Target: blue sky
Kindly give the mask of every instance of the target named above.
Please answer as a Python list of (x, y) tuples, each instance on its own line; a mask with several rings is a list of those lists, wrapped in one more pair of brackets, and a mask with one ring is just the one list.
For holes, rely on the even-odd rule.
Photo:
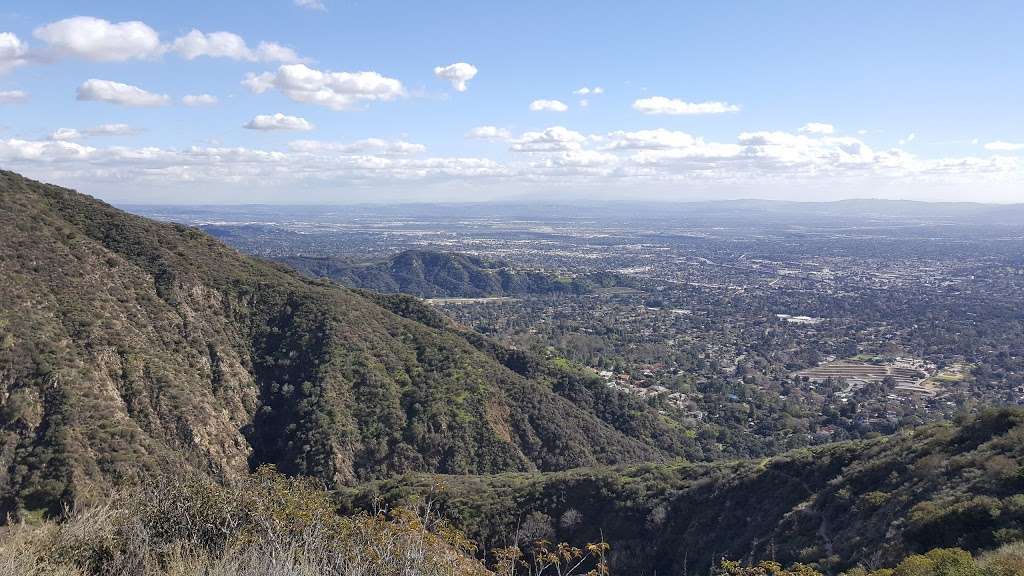
[(690, 199), (750, 197), (821, 200), (851, 197), (883, 197), (940, 200), (1024, 201), (1024, 43), (1019, 26), (1024, 10), (1020, 2), (465, 2), (268, 0), (260, 2), (11, 2), (0, 8), (0, 165), (118, 202), (328, 202), (482, 200), (501, 198)]

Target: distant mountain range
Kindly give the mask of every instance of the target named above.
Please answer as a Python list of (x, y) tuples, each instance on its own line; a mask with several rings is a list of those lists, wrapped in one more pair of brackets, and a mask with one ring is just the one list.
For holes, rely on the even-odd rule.
[(325, 277), (350, 287), (388, 293), (406, 293), (426, 298), (449, 297), (483, 297), (557, 293), (572, 294), (586, 294), (602, 288), (633, 286), (632, 281), (620, 275), (611, 273), (593, 273), (564, 277), (541, 271), (515, 270), (502, 263), (498, 263), (465, 254), (416, 250), (408, 250), (386, 259), (370, 261), (325, 257), (283, 257), (278, 260), (311, 277)]

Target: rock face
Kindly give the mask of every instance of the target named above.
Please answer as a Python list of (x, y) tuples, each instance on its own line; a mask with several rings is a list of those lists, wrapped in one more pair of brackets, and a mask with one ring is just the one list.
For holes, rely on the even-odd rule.
[(278, 265), (243, 256), (196, 229), (139, 219), (79, 193), (0, 171), (0, 513), (40, 509), (55, 512), (63, 502), (88, 499), (119, 483), (138, 480), (155, 471), (190, 469), (228, 481), (263, 463), (273, 463), (286, 473), (310, 474), (334, 486), (406, 472), (475, 473), (558, 469), (598, 464), (658, 460), (683, 453), (685, 441), (647, 409), (611, 394), (585, 375), (565, 373), (534, 358), (527, 361), (479, 336), (459, 330), (413, 299), (358, 292), (303, 277)]

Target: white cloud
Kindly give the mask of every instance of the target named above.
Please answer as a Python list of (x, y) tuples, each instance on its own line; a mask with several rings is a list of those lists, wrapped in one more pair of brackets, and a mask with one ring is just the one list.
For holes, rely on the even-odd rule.
[(38, 28), (34, 32), (35, 37), (47, 44), (56, 55), (77, 57), (97, 61), (122, 61), (155, 57), (161, 53), (162, 49), (157, 32), (144, 23), (137, 21), (114, 23), (94, 17), (80, 16), (54, 22)]
[(80, 139), (82, 135), (77, 129), (67, 128), (60, 128), (52, 133), (49, 137), (50, 140), (59, 141), (71, 141)]
[(405, 95), (405, 89), (400, 81), (371, 71), (351, 72), (334, 72), (317, 70), (302, 64), (281, 65), (275, 73), (249, 74), (242, 84), (255, 93), (263, 93), (275, 87), (294, 101), (324, 106), (336, 110), (350, 110), (362, 104), (377, 101), (389, 101)]
[(871, 164), (881, 158), (864, 142), (855, 138), (843, 137), (827, 137), (817, 138), (799, 134), (760, 131), (740, 134), (738, 140), (746, 157), (758, 159), (765, 163), (772, 164), (776, 163), (792, 167), (801, 166), (833, 167)]
[(1004, 152), (1011, 152), (1024, 150), (1024, 143), (1017, 143), (1002, 141), (995, 141), (984, 144), (984, 148), (989, 151)]
[(236, 191), (251, 200), (253, 190), (301, 189), (323, 191), (325, 200), (353, 190), (408, 190), (411, 198), (432, 197), (454, 190), (464, 191), (468, 198), (498, 190), (588, 193), (637, 193), (649, 197), (695, 190), (732, 196), (755, 194), (762, 197), (847, 197), (868, 189), (906, 196), (936, 189), (971, 191), (975, 198), (1020, 200), (1019, 190), (1024, 189), (1024, 157), (1011, 154), (993, 154), (982, 157), (919, 158), (899, 148), (876, 150), (860, 138), (794, 131), (750, 131), (722, 141), (707, 141), (695, 134), (662, 128), (589, 134), (558, 125), (510, 136), (506, 129), (481, 125), (466, 137), (505, 140), (512, 152), (501, 160), (473, 157), (431, 157), (424, 146), (402, 140), (371, 138), (350, 142), (295, 140), (276, 149), (235, 148), (203, 145), (180, 149), (169, 148), (86, 145), (93, 129), (59, 130), (52, 140), (0, 140), (0, 165), (62, 184), (86, 184), (97, 193), (115, 189), (129, 195), (143, 182), (149, 190), (164, 190), (164, 194), (203, 190)]
[(459, 62), (450, 65), (434, 67), (433, 73), (439, 78), (450, 81), (454, 89), (460, 92), (465, 92), (467, 89), (467, 82), (477, 75), (478, 69), (473, 65), (463, 62)]
[(186, 59), (191, 60), (203, 56), (215, 58), (228, 58), (238, 60), (254, 60), (253, 54), (246, 44), (243, 38), (236, 34), (229, 32), (214, 32), (206, 35), (198, 30), (194, 29), (187, 34), (174, 40), (170, 48)]
[(326, 7), (324, 3), (320, 0), (294, 0), (295, 6), (302, 8), (314, 10), (326, 11)]
[(135, 86), (108, 80), (90, 79), (79, 86), (77, 92), (77, 99), (84, 101), (100, 101), (120, 105), (135, 107), (153, 107), (166, 105), (170, 103), (170, 96), (152, 93)]
[(584, 142), (588, 139), (583, 134), (560, 126), (553, 126), (541, 131), (528, 131), (512, 141), (511, 150), (519, 152), (541, 152), (581, 150)]
[(256, 130), (281, 130), (304, 131), (312, 130), (314, 126), (304, 118), (277, 113), (273, 115), (258, 115), (244, 125), (245, 128)]
[(49, 137), (49, 140), (58, 141), (72, 141), (94, 136), (120, 136), (137, 134), (141, 131), (127, 124), (119, 123), (103, 124), (81, 130), (70, 128), (60, 128), (52, 133)]
[(225, 58), (236, 60), (270, 62), (296, 63), (303, 60), (292, 49), (273, 42), (261, 42), (255, 50), (251, 49), (242, 37), (232, 32), (222, 31), (207, 33), (194, 29), (187, 34), (178, 38), (170, 45), (170, 49), (177, 53), (187, 60), (192, 60), (200, 57)]
[(255, 59), (264, 62), (296, 63), (305, 61), (306, 59), (299, 57), (297, 53), (292, 49), (275, 42), (264, 42), (259, 43), (255, 52)]
[(540, 111), (563, 112), (568, 110), (568, 106), (564, 103), (558, 100), (551, 100), (542, 99), (538, 100), (534, 100), (529, 106), (530, 111)]
[(123, 123), (108, 123), (85, 129), (84, 133), (89, 135), (106, 136), (112, 136), (133, 135), (143, 131), (139, 129)]
[(633, 131), (635, 132), (617, 131), (608, 134), (610, 142), (606, 147), (610, 149), (660, 149), (683, 148), (694, 146), (700, 140), (685, 132), (668, 130), (659, 128), (660, 129)]
[(904, 145), (914, 141), (916, 138), (916, 133), (910, 133), (904, 138), (899, 140), (899, 145)]
[(806, 133), (812, 134), (829, 135), (833, 134), (835, 130), (833, 124), (814, 122), (809, 122), (802, 127), (800, 131)]
[(419, 154), (426, 150), (425, 146), (400, 140), (388, 140), (376, 138), (370, 138), (349, 143), (328, 142), (311, 140), (299, 140), (289, 143), (289, 148), (297, 152), (302, 152), (318, 154), (366, 155), (383, 156), (405, 156)]
[(514, 150), (522, 151), (505, 161), (474, 157), (421, 157), (425, 150), (419, 145), (373, 138), (349, 143), (295, 141), (282, 150), (197, 146), (179, 149), (148, 147), (93, 147), (74, 141), (0, 139), (0, 165), (62, 184), (84, 186), (95, 193), (115, 192), (129, 199), (141, 183), (156, 193), (207, 200), (208, 189), (222, 190), (221, 200), (252, 199), (255, 190), (275, 198), (276, 191), (300, 186), (307, 191), (319, 191), (324, 199), (339, 198), (339, 190), (359, 191), (406, 190), (411, 198), (435, 197), (459, 189), (470, 199), (504, 190), (510, 195), (524, 191), (641, 193), (649, 197), (674, 198), (690, 189), (733, 196), (755, 192), (759, 197), (849, 197), (865, 189), (888, 190), (905, 198), (908, 194), (931, 195), (939, 188), (961, 195), (970, 190), (979, 199), (1020, 200), (1019, 191), (1024, 183), (1024, 158), (1003, 155), (922, 159), (899, 149), (877, 151), (856, 138), (783, 132), (745, 132), (730, 142), (706, 142), (698, 136), (662, 129), (587, 135), (558, 126), (526, 133), (511, 141)]
[(182, 104), (191, 107), (198, 107), (213, 106), (218, 103), (218, 97), (205, 93), (196, 95), (189, 94), (182, 97)]
[(74, 142), (11, 140), (0, 140), (0, 163), (28, 174), (45, 171), (49, 181), (131, 182), (133, 187), (145, 182), (150, 188), (182, 186), (187, 190), (198, 183), (209, 183), (221, 190), (238, 187), (272, 189), (301, 183), (313, 186), (359, 185), (376, 187), (384, 183), (450, 182), (465, 179), (492, 178), (510, 175), (510, 169), (490, 159), (469, 157), (441, 157), (417, 158), (410, 156), (421, 149), (418, 145), (406, 143), (382, 145), (383, 140), (369, 139), (349, 144), (295, 145), (287, 151), (219, 147), (159, 148), (93, 147)]
[(29, 98), (29, 94), (20, 90), (11, 90), (7, 91), (0, 91), (0, 104), (21, 103), (27, 101)]
[(509, 130), (489, 125), (479, 126), (472, 129), (466, 134), (466, 138), (472, 139), (489, 140), (494, 140), (499, 141), (511, 139), (511, 134)]
[(4, 32), (0, 34), (0, 74), (1, 74), (27, 62), (28, 50), (27, 45), (18, 38), (15, 34), (8, 32)]
[(712, 101), (696, 103), (687, 102), (677, 99), (671, 99), (661, 96), (655, 96), (634, 101), (632, 107), (643, 114), (654, 115), (701, 115), (726, 113), (739, 111), (741, 107), (729, 103)]
[(585, 86), (573, 91), (573, 94), (581, 97), (578, 103), (580, 107), (585, 108), (589, 106), (589, 99), (587, 96), (599, 95), (604, 93), (604, 89), (601, 87), (590, 87)]

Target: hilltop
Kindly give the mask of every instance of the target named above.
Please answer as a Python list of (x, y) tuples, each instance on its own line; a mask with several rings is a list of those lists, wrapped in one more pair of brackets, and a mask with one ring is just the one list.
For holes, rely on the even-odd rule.
[(296, 256), (284, 257), (277, 259), (311, 277), (325, 277), (350, 287), (388, 293), (406, 293), (425, 298), (452, 297), (489, 297), (528, 294), (586, 294), (597, 289), (629, 285), (627, 280), (613, 273), (593, 273), (564, 277), (542, 271), (512, 269), (508, 265), (465, 254), (422, 250), (407, 250), (383, 260), (361, 261), (344, 258)]

